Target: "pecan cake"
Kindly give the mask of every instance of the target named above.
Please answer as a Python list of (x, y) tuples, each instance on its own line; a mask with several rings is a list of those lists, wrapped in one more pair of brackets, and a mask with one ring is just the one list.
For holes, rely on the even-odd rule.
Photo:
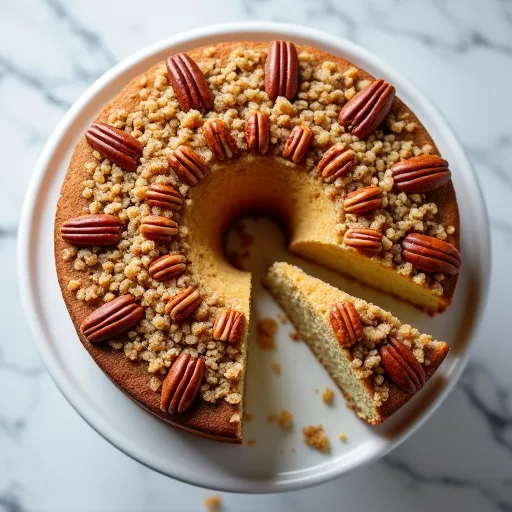
[[(248, 210), (269, 212), (281, 220), (289, 232), (290, 250), (410, 302), (431, 314), (443, 311), (450, 304), (460, 268), (458, 211), (448, 163), (440, 156), (432, 139), (413, 113), (396, 97), (393, 85), (372, 76), (340, 57), (288, 41), (224, 43), (169, 57), (130, 82), (97, 117), (75, 149), (61, 192), (55, 220), (55, 249), (57, 272), (66, 305), (83, 345), (112, 381), (144, 408), (173, 425), (202, 436), (233, 442), (241, 441), (251, 282), (250, 274), (231, 267), (224, 256), (223, 236), (229, 223)], [(386, 370), (400, 364), (413, 384), (402, 392), (412, 394), (425, 379), (401, 346), (411, 347), (393, 316), (379, 313), (392, 336), (369, 359), (375, 372), (374, 386), (387, 387)], [(393, 412), (403, 400), (387, 399), (383, 390), (380, 409), (373, 403), (357, 409), (372, 424)], [(364, 354), (357, 329), (351, 335), (352, 367)], [(367, 329), (360, 301), (352, 300), (366, 334)], [(441, 357), (431, 359), (426, 376), (440, 363)], [(338, 323), (354, 311), (335, 313)], [(340, 340), (347, 361), (348, 351)], [(411, 375), (403, 364), (413, 367)]]
[(419, 391), (443, 361), (449, 349), (446, 343), (433, 340), (431, 336), (421, 333), (409, 325), (403, 324), (390, 313), (359, 298), (353, 297), (305, 273), (297, 267), (284, 263), (275, 263), (266, 276), (265, 283), (311, 349), (341, 389), (348, 403), (362, 419), (371, 424), (378, 424), (393, 413)]

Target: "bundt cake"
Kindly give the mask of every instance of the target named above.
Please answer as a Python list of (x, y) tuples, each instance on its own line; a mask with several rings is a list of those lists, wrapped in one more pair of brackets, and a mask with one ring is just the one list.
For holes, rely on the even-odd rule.
[[(451, 302), (460, 268), (458, 211), (450, 170), (423, 125), (395, 94), (394, 85), (373, 77), (341, 57), (285, 41), (224, 43), (170, 56), (130, 82), (100, 113), (75, 148), (62, 189), (55, 220), (55, 259), (63, 297), (82, 344), (111, 380), (139, 404), (166, 422), (199, 435), (231, 442), (241, 442), (251, 283), (251, 274), (232, 267), (224, 256), (224, 235), (229, 223), (247, 211), (265, 211), (277, 217), (288, 230), (289, 250), (403, 299), (432, 314), (442, 312)], [(273, 268), (269, 285), (338, 383), (344, 388), (353, 406), (369, 423), (377, 423), (397, 409), (435, 369), (446, 353), (446, 346), (416, 333), (385, 312), (305, 276), (300, 281), (311, 283), (299, 306), (285, 304), (301, 272), (282, 265)], [(341, 340), (336, 356), (343, 366), (337, 372), (310, 338), (307, 319), (323, 324), (323, 346), (335, 347), (324, 299), (316, 305), (314, 287), (327, 290), (326, 295), (354, 307), (334, 313), (339, 322), (355, 311), (361, 316), (361, 329), (350, 333), (355, 340), (348, 349)], [(385, 350), (395, 365), (411, 364), (409, 390), (394, 384), (376, 398), (369, 395), (370, 386), (386, 389), (385, 366), (378, 362)], [(372, 377), (353, 368), (373, 342), (372, 317), (390, 327), (383, 349), (371, 348)], [(412, 347), (416, 363), (402, 351)], [(357, 393), (355, 376), (362, 376)], [(310, 307), (309, 316), (299, 316)]]

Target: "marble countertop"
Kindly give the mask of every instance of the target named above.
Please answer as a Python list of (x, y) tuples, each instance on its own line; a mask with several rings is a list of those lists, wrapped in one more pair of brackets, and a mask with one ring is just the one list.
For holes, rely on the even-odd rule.
[(172, 481), (132, 461), (101, 438), (71, 408), (43, 368), (22, 312), (15, 274), (17, 225), (24, 192), (37, 159), (52, 129), (78, 96), (103, 72), (138, 49), (174, 32), (217, 22), (260, 19), (306, 24), (347, 38), (369, 49), (397, 69), (434, 101), (457, 132), (476, 169), (489, 211), (492, 235), (492, 279), (484, 323), (471, 360), (457, 387), (426, 425), (390, 455), (339, 480), (311, 489), (275, 496), (247, 496), (221, 493), (225, 511), (391, 510), (396, 511), (512, 511), (512, 375), (511, 338), (506, 320), (510, 315), (507, 295), (512, 285), (512, 228), (512, 124), (510, 82), (512, 78), (512, 2), (508, 0), (362, 0), (354, 3), (331, 0), (198, 0), (182, 3), (169, 0), (86, 0), (2, 0), (0, 7), (0, 131), (2, 143), (2, 176), (6, 179), (0, 209), (0, 263), (4, 271), (0, 283), (0, 320), (3, 326), (0, 343), (0, 511), (137, 511), (146, 510), (187, 511), (204, 510), (203, 499), (213, 492)]

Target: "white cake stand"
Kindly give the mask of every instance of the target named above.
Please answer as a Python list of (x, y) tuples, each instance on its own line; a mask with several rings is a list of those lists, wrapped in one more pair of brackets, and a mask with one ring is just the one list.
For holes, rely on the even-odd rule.
[[(468, 161), (452, 131), (434, 107), (400, 75), (367, 51), (345, 40), (306, 27), (262, 22), (211, 26), (176, 35), (153, 45), (120, 63), (94, 83), (73, 106), (53, 133), (38, 163), (25, 200), (19, 231), (19, 281), (26, 314), (46, 367), (69, 402), (95, 430), (129, 456), (162, 473), (189, 483), (221, 490), (243, 492), (273, 492), (295, 489), (324, 482), (384, 455), (409, 437), (438, 407), (455, 384), (465, 366), (486, 295), (490, 263), (488, 221), (477, 181)], [(117, 389), (99, 369), (80, 344), (62, 299), (56, 276), (53, 251), (53, 227), (56, 204), (73, 148), (102, 107), (131, 79), (170, 54), (224, 41), (255, 40), (282, 39), (310, 45), (347, 58), (376, 76), (384, 78), (395, 85), (398, 95), (419, 117), (450, 164), (460, 209), (463, 267), (453, 304), (444, 315), (431, 319), (409, 306), (286, 254), (277, 228), (270, 226), (270, 232), (276, 231), (275, 244), (263, 254), (256, 247), (251, 256), (255, 288), (253, 318), (278, 315), (278, 308), (258, 284), (265, 264), (286, 259), (348, 291), (389, 309), (404, 320), (451, 343), (450, 355), (425, 389), (387, 423), (377, 428), (369, 428), (346, 409), (338, 390), (333, 408), (326, 407), (315, 390), (334, 385), (303, 343), (293, 343), (288, 336), (290, 326), (280, 327), (278, 334), (278, 351), (262, 353), (251, 338), (248, 380), (248, 409), (255, 418), (245, 426), (245, 439), (255, 439), (256, 446), (234, 446), (200, 439), (172, 428), (149, 415)], [(310, 449), (302, 443), (301, 426), (323, 423), (332, 443), (331, 454), (325, 455)], [(267, 423), (267, 416), (285, 408), (295, 414), (294, 426), (289, 433)], [(250, 223), (255, 232), (270, 237), (267, 223), (261, 222)], [(281, 363), (281, 375), (275, 375), (270, 367), (271, 362)], [(347, 432), (349, 442), (343, 443), (336, 438), (339, 432)]]

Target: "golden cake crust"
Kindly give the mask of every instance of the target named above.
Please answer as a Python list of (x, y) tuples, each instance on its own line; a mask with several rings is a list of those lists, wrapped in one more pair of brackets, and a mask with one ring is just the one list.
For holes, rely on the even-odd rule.
[[(69, 246), (60, 236), (61, 226), (68, 218), (87, 213), (89, 201), (82, 196), (85, 164), (92, 159), (93, 150), (83, 137), (75, 149), (62, 187), (55, 220), (55, 256), (57, 273), (64, 300), (81, 342), (99, 366), (119, 388), (144, 408), (161, 419), (179, 428), (204, 437), (240, 443), (242, 420), (231, 420), (238, 412), (242, 417), (240, 405), (232, 405), (220, 399), (215, 405), (198, 399), (185, 413), (172, 418), (161, 411), (159, 406), (160, 394), (151, 390), (148, 385), (148, 374), (144, 363), (131, 361), (120, 351), (113, 350), (108, 345), (92, 345), (81, 333), (78, 326), (98, 306), (98, 302), (88, 303), (77, 300), (74, 292), (68, 289), (67, 285), (70, 280), (79, 279), (83, 274), (61, 258), (62, 250)], [(440, 221), (445, 225), (455, 226), (455, 232), (445, 239), (459, 249), (459, 218), (454, 189), (451, 182), (440, 189), (427, 194), (428, 199), (438, 205)], [(106, 122), (111, 109), (125, 109), (129, 111), (135, 109), (140, 100), (138, 94), (141, 75), (133, 79), (99, 114), (96, 121)], [(414, 115), (399, 99), (395, 98), (394, 109), (397, 113), (406, 111), (418, 124), (418, 128), (408, 135), (419, 146), (426, 144), (435, 145), (431, 138)], [(266, 48), (266, 43), (243, 42), (239, 43), (222, 43), (216, 46), (216, 58), (226, 60), (233, 49), (242, 44), (246, 48)], [(396, 389), (382, 407), (381, 415), (387, 417), (408, 399), (400, 390)], [(446, 276), (443, 285), (442, 309), (450, 304), (458, 276)], [(297, 46), (299, 52), (304, 49), (322, 59), (328, 59), (345, 67), (350, 63), (340, 57), (332, 56), (313, 48)], [(161, 61), (143, 74), (149, 78), (154, 75)], [(202, 48), (187, 53), (193, 58), (202, 55)], [(433, 362), (439, 357), (440, 362), (445, 355), (434, 355)], [(363, 77), (374, 78), (362, 70)], [(432, 364), (432, 371), (439, 365)]]

